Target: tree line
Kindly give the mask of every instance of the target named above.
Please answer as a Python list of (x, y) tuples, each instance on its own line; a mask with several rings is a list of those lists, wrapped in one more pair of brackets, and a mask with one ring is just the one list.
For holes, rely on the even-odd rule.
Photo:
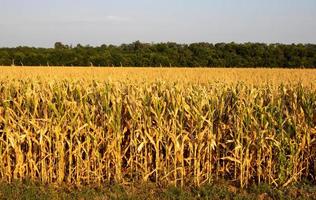
[(316, 64), (316, 44), (280, 44), (246, 43), (241, 44), (233, 43), (216, 43), (218, 44), (204, 43), (180, 44), (170, 42), (166, 43), (144, 43), (137, 41), (130, 44), (114, 45), (102, 45), (97, 47), (78, 45), (74, 46), (62, 44), (61, 42), (56, 42), (53, 48), (15, 47), (17, 48), (0, 48), (0, 65), (7, 66), (11, 65), (20, 66), (131, 66), (144, 67), (148, 66), (157, 67), (165, 66), (172, 67), (277, 67), (294, 68), (298, 67), (307, 68), (315, 68)]

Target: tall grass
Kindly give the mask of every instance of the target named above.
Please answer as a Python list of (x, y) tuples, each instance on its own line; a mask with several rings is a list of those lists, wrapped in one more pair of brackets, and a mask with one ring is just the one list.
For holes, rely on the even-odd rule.
[(316, 180), (316, 93), (314, 89), (297, 84), (253, 86), (241, 83), (233, 84), (216, 84), (174, 83), (159, 81), (133, 84), (129, 82), (72, 81), (1, 80), (0, 87), (0, 179), (7, 181), (27, 179), (39, 180), (45, 183), (66, 183), (78, 185), (89, 184), (102, 184), (106, 182), (113, 182), (125, 184), (150, 181), (163, 185), (172, 184), (177, 186), (190, 185), (199, 186), (217, 179), (224, 179), (237, 183), (244, 188), (251, 184), (266, 183), (277, 186), (285, 186), (303, 179)]

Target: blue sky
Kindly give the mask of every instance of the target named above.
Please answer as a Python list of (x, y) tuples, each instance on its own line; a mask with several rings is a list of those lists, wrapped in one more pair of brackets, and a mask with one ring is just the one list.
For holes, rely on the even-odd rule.
[(0, 46), (12, 47), (22, 45), (42, 47), (52, 47), (55, 41), (76, 45), (77, 43), (94, 45), (129, 43), (138, 40), (145, 42), (165, 42), (169, 41), (181, 43), (204, 42), (233, 42), (300, 43), (316, 43), (316, 0), (0, 0)]

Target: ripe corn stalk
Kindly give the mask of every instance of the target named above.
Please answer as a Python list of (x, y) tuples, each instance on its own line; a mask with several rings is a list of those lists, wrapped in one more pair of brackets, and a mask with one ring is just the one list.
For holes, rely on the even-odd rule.
[(259, 86), (240, 83), (236, 84), (208, 83), (186, 83), (161, 81), (136, 83), (131, 82), (89, 81), (68, 80), (48, 81), (30, 79), (28, 80), (1, 80), (0, 88), (0, 180), (7, 181), (30, 179), (49, 183), (82, 185), (87, 184), (102, 184), (106, 182), (115, 182), (125, 184), (150, 181), (164, 185), (172, 183), (177, 186), (192, 185), (199, 186), (217, 179), (224, 179), (233, 181), (243, 187), (253, 184), (267, 183), (277, 186), (286, 186), (304, 179), (316, 180), (316, 93), (314, 88), (304, 86), (300, 84), (270, 85)]

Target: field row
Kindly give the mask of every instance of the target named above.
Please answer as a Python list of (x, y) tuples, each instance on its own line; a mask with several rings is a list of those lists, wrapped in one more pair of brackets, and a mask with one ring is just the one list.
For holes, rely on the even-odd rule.
[(150, 181), (165, 185), (169, 184), (180, 185), (201, 185), (217, 179), (225, 179), (245, 187), (255, 183), (267, 183), (277, 186), (285, 186), (303, 179), (314, 181), (316, 174), (316, 95), (315, 89), (297, 84), (288, 84), (276, 86), (268, 85), (256, 86), (239, 83), (233, 84), (223, 84), (169, 83), (162, 81), (149, 81), (142, 84), (116, 83), (105, 81), (56, 80), (44, 81), (3, 79), (0, 83), (0, 160), (0, 179), (8, 181), (23, 179), (39, 180), (45, 183), (98, 184), (113, 182), (126, 184), (141, 181)]

